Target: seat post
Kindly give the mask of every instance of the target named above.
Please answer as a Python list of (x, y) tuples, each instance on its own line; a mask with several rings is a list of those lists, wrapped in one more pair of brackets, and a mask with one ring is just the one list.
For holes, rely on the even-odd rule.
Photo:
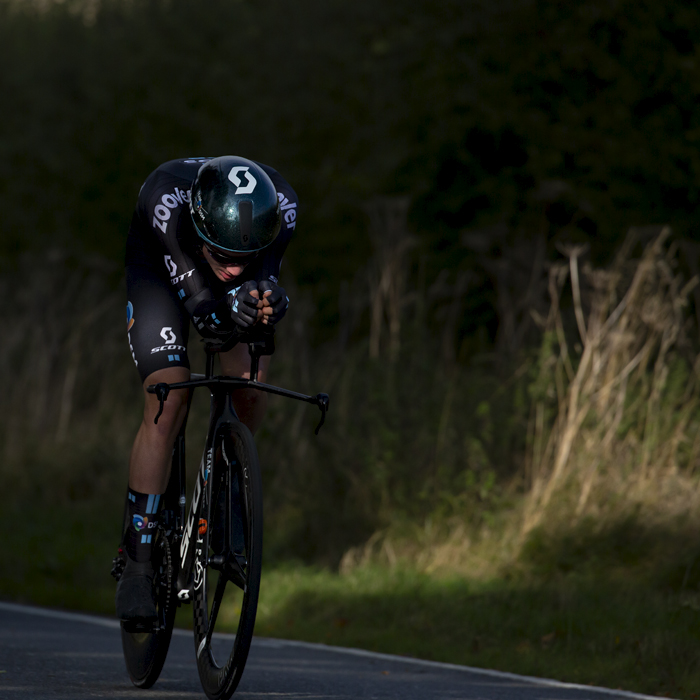
[(207, 358), (206, 356), (206, 378), (212, 378), (214, 370), (214, 359), (215, 353), (208, 349), (206, 351)]
[(259, 363), (260, 353), (259, 343), (252, 342), (248, 343), (249, 353), (251, 357), (251, 364), (250, 379), (255, 382), (257, 379)]

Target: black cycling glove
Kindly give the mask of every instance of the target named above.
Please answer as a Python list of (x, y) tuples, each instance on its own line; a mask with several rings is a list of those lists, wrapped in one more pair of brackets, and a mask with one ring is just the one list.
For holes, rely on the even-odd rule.
[(273, 325), (282, 319), (286, 313), (289, 304), (289, 300), (284, 289), (280, 286), (268, 280), (263, 280), (257, 285), (262, 299), (267, 291), (273, 292), (266, 297), (269, 304), (272, 309), (272, 314), (265, 317), (268, 324)]
[(228, 292), (227, 298), (232, 318), (237, 325), (246, 328), (254, 324), (257, 320), (259, 299), (254, 298), (251, 294), (252, 291), (257, 289), (257, 283), (253, 280), (249, 280), (239, 287)]

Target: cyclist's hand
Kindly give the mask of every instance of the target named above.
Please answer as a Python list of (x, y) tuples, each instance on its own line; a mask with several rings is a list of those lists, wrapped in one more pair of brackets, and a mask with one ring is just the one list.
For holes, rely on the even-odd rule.
[(262, 316), (264, 324), (274, 325), (283, 318), (287, 310), (289, 304), (289, 300), (284, 289), (280, 286), (268, 280), (264, 280), (259, 283), (258, 288), (262, 294)]
[(252, 280), (246, 282), (239, 287), (228, 292), (228, 302), (231, 313), (231, 317), (237, 325), (246, 328), (251, 326), (257, 322), (262, 316), (262, 310), (263, 302), (260, 300), (256, 282)]

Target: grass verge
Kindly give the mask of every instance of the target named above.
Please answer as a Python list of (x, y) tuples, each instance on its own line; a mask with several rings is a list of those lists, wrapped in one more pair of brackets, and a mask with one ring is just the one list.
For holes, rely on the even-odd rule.
[(101, 506), (86, 502), (74, 502), (69, 506), (49, 508), (31, 508), (26, 501), (21, 504), (10, 502), (0, 514), (0, 526), (4, 532), (13, 533), (13, 542), (6, 552), (3, 566), (0, 570), (0, 598), (25, 603), (108, 614), (114, 614), (114, 579), (110, 577), (111, 560), (115, 555), (119, 537), (120, 510), (113, 505)]
[[(370, 562), (343, 573), (300, 565), (265, 565), (256, 633), (262, 636), (296, 639), (378, 651), (687, 699), (697, 698), (700, 691), (700, 593), (693, 559), (684, 567), (664, 561), (660, 553), (669, 549), (652, 540), (626, 564), (618, 553), (629, 550), (628, 538), (640, 539), (641, 531), (631, 528), (606, 534), (607, 541), (563, 541), (552, 547), (549, 538), (526, 550), (529, 559), (508, 569), (476, 576), (421, 572), (406, 562), (391, 566)], [(20, 531), (7, 566), (0, 571), (0, 598), (50, 606), (113, 614), (114, 583), (109, 574), (121, 514), (80, 502), (28, 516), (17, 507), (5, 509), (0, 520), (6, 531)], [(178, 614), (179, 625), (191, 626), (191, 611), (187, 606)], [(585, 552), (597, 552), (595, 563), (585, 561)], [(610, 558), (599, 558), (610, 548)]]
[(455, 577), (437, 578), (406, 568), (368, 567), (343, 575), (315, 569), (298, 567), (265, 571), (256, 632), (260, 635), (327, 643), (596, 685), (681, 698), (697, 698), (700, 687), (700, 600), (697, 595), (655, 591), (631, 581), (610, 581), (571, 575), (556, 581), (531, 583), (504, 578), (476, 581)]

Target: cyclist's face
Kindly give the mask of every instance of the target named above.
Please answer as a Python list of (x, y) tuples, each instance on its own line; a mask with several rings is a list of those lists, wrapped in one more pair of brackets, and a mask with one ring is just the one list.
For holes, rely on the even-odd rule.
[(222, 258), (214, 252), (215, 258), (207, 246), (203, 246), (202, 251), (205, 258), (210, 265), (217, 278), (225, 282), (231, 281), (241, 274), (247, 265), (254, 256), (244, 253), (238, 254), (234, 253), (228, 254), (226, 259)]

